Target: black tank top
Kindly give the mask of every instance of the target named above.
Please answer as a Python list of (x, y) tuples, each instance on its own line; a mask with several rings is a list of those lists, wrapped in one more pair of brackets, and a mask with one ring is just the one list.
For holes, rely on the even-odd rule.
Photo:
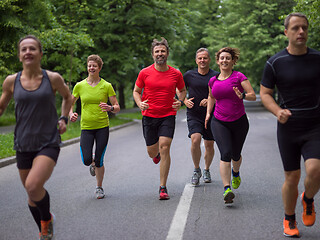
[(43, 76), (41, 84), (36, 90), (30, 91), (23, 88), (20, 81), (21, 76), (21, 72), (18, 73), (15, 81), (14, 92), (16, 123), (14, 138), (14, 150), (21, 152), (31, 152), (38, 151), (45, 147), (59, 147), (60, 140), (60, 136), (57, 128), (58, 118), (55, 105), (55, 96), (48, 76), (45, 70), (42, 70)]

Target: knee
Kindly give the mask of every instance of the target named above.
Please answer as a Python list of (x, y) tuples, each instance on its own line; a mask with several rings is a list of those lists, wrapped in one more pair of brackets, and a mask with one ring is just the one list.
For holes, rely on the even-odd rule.
[(43, 186), (39, 183), (41, 182), (33, 181), (28, 181), (28, 179), (25, 183), (25, 188), (29, 197), (32, 199), (38, 192)]
[(232, 155), (231, 152), (227, 152), (229, 153), (225, 153), (221, 155), (221, 161), (226, 162), (231, 162)]
[(201, 139), (202, 138), (192, 138), (192, 142), (191, 140), (192, 144), (192, 147), (200, 147)]
[(85, 158), (87, 159), (83, 159), (83, 164), (87, 166), (90, 166), (92, 163), (92, 159), (90, 158)]
[(307, 173), (307, 177), (313, 181), (315, 181), (319, 182), (320, 180), (320, 169), (318, 168), (311, 168), (313, 169), (309, 169)]
[(161, 145), (160, 148), (160, 153), (163, 154), (168, 154), (170, 150), (170, 145)]
[(297, 171), (290, 173), (286, 173), (285, 176), (285, 182), (284, 184), (289, 187), (297, 187), (299, 183), (300, 179), (300, 172), (295, 172)]

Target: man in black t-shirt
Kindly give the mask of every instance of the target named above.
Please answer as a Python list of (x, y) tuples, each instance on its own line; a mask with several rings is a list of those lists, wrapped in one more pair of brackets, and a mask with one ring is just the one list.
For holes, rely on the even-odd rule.
[[(304, 181), (304, 190), (301, 196), (301, 201), (303, 206), (302, 221), (305, 226), (312, 226), (315, 221), (314, 197), (320, 189), (320, 108), (319, 104), (320, 98), (320, 52), (306, 46), (308, 35), (308, 20), (305, 15), (298, 13), (293, 13), (288, 15), (285, 21), (285, 28), (284, 32), (289, 41), (288, 47), (270, 58), (266, 63), (261, 83), (260, 93), (262, 101), (265, 107), (277, 117), (278, 121), (277, 135), (279, 148), (283, 164), (285, 175), (285, 179), (282, 189), (282, 195), (285, 213), (285, 217), (283, 221), (284, 235), (291, 237), (299, 236), (299, 232), (296, 225), (295, 210), (298, 194), (298, 186), (301, 174), (300, 163), (302, 154), (304, 160), (306, 172), (306, 177)], [(280, 99), (280, 106), (278, 106), (272, 96), (275, 86), (277, 87)]]
[(209, 68), (210, 61), (210, 57), (208, 49), (204, 48), (197, 49), (195, 62), (199, 65), (197, 69), (187, 71), (183, 76), (187, 89), (188, 87), (189, 98), (184, 98), (184, 103), (187, 107), (187, 120), (189, 133), (188, 137), (191, 137), (191, 153), (195, 169), (192, 176), (191, 183), (194, 185), (199, 185), (200, 179), (202, 175), (200, 167), (201, 149), (200, 145), (201, 141), (201, 135), (204, 140), (205, 151), (204, 155), (205, 163), (205, 167), (203, 173), (204, 182), (209, 183), (211, 182), (211, 177), (209, 169), (213, 159), (214, 153), (214, 141), (210, 127), (205, 130), (205, 122), (208, 93), (208, 83), (211, 78), (219, 73)]

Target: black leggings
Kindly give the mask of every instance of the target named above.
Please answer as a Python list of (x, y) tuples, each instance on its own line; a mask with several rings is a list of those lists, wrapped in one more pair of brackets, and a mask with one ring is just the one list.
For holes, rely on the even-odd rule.
[(90, 130), (81, 130), (80, 147), (81, 156), (83, 163), (87, 166), (88, 166), (92, 163), (92, 159), (94, 140), (96, 144), (95, 155), (95, 159), (94, 159), (96, 167), (100, 167), (103, 166), (103, 161), (105, 152), (107, 147), (109, 136), (109, 127), (105, 127), (105, 128)]
[(237, 120), (232, 122), (227, 122), (221, 121), (213, 117), (211, 121), (211, 127), (213, 135), (219, 149), (222, 161), (227, 162), (231, 162), (231, 159), (235, 161), (239, 161), (241, 157), (241, 153), (249, 128), (249, 123), (246, 114)]

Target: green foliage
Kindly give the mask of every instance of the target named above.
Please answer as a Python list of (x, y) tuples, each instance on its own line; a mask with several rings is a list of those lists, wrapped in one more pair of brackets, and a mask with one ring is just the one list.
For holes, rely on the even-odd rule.
[(320, 12), (320, 1), (318, 0), (296, 0), (294, 1), (298, 4), (294, 7), (294, 11), (300, 12), (304, 13), (307, 17), (309, 21), (309, 35), (308, 46), (312, 48), (314, 48), (320, 50), (320, 27), (319, 29), (320, 23), (320, 16), (319, 18)]
[(0, 134), (0, 147), (1, 145), (0, 152), (0, 158), (3, 158), (13, 156), (15, 155), (15, 150), (13, 150), (13, 144), (14, 134), (12, 133), (8, 133), (10, 134)]
[(203, 40), (210, 46), (209, 48), (213, 53), (221, 48), (227, 46), (239, 48), (240, 52), (240, 59), (235, 69), (244, 73), (250, 80), (254, 87), (258, 86), (266, 60), (276, 52), (285, 47), (285, 38), (283, 32), (283, 25), (279, 17), (288, 11), (288, 6), (294, 6), (290, 1), (284, 1), (272, 0), (268, 1), (234, 0), (226, 0), (222, 2), (217, 14), (218, 23), (214, 24), (208, 24), (204, 30), (207, 36)]

